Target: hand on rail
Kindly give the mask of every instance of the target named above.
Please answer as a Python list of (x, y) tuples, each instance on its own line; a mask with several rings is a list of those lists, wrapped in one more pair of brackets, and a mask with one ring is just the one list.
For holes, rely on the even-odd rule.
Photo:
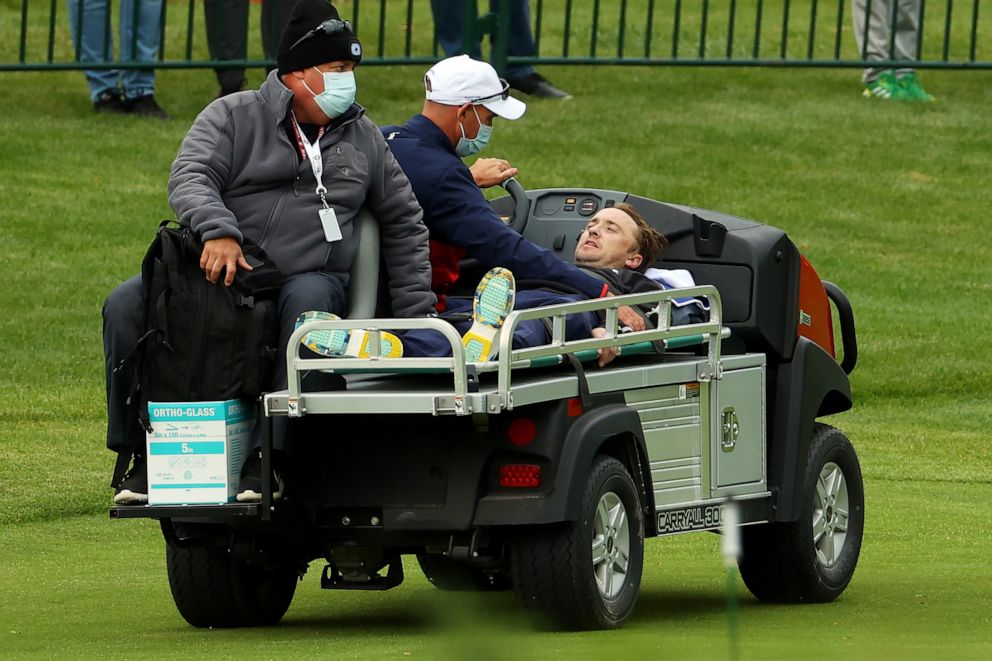
[[(598, 363), (599, 367), (603, 367), (613, 360), (618, 354), (618, 347), (612, 346), (598, 349), (599, 358)], [(599, 339), (605, 338), (607, 335), (605, 328), (599, 327), (591, 330), (592, 337)]]
[(627, 326), (634, 331), (642, 331), (646, 329), (645, 321), (642, 315), (632, 308), (628, 306), (622, 306), (618, 308), (618, 316), (622, 325)]
[[(645, 321), (643, 316), (635, 310), (628, 306), (620, 306), (617, 311), (621, 327), (625, 326), (634, 331), (643, 331), (646, 327)], [(611, 297), (616, 295), (613, 291), (606, 292), (606, 297)]]

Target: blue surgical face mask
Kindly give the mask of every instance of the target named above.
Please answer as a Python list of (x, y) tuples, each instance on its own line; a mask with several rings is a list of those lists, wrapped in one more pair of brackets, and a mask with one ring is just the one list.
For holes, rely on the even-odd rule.
[(321, 94), (314, 93), (303, 79), (304, 86), (312, 94), (319, 108), (330, 118), (335, 118), (345, 113), (355, 101), (357, 89), (354, 71), (340, 72), (323, 72), (315, 68), (323, 76), (324, 90)]
[(459, 127), (462, 134), (456, 146), (456, 153), (461, 157), (467, 157), (479, 153), (488, 144), (493, 132), (493, 127), (483, 124), (474, 106), (472, 106), (473, 111), (479, 124), (479, 130), (477, 136), (472, 139), (466, 138), (463, 124), (459, 123)]

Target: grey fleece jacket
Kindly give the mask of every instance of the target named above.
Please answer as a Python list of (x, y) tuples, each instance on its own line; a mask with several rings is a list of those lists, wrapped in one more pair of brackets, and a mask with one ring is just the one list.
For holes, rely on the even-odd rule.
[(324, 134), (320, 141), (327, 203), (334, 208), (343, 238), (333, 244), (326, 241), (318, 213), (322, 207), (310, 161), (301, 161), (297, 146), (291, 142), (282, 124), (290, 112), (292, 93), (273, 70), (258, 90), (241, 92), (215, 100), (200, 113), (184, 139), (172, 168), (169, 184), (169, 203), (181, 222), (190, 226), (203, 241), (224, 237), (248, 239), (262, 247), (286, 276), (315, 271), (335, 273), (348, 283), (348, 273), (357, 250), (353, 219), (365, 204), (380, 222), (381, 250), (386, 262), (394, 314), (405, 317), (427, 315), (437, 302), (431, 290), (428, 231), (422, 221), (422, 211), (403, 172), (377, 129), (360, 107), (354, 117)]

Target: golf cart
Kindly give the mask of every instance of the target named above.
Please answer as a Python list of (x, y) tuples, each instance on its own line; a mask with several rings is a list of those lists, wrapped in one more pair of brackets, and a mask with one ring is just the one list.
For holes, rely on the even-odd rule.
[[(261, 503), (114, 507), (112, 518), (159, 518), (165, 539), (169, 581), (178, 611), (195, 627), (275, 625), (288, 609), (300, 577), (317, 562), (322, 588), (386, 590), (403, 582), (402, 556), (414, 554), (429, 581), (441, 590), (515, 590), (524, 608), (549, 627), (572, 629), (619, 627), (632, 614), (641, 584), (644, 538), (698, 531), (719, 531), (729, 506), (741, 524), (739, 570), (754, 596), (768, 602), (822, 602), (836, 599), (848, 585), (858, 561), (864, 524), (864, 498), (858, 457), (844, 433), (819, 419), (851, 408), (850, 374), (858, 360), (853, 312), (842, 290), (819, 277), (783, 231), (735, 216), (647, 199), (622, 192), (591, 189), (524, 190), (513, 181), (492, 207), (523, 235), (569, 262), (586, 220), (601, 208), (628, 201), (671, 242), (660, 267), (689, 269), (699, 287), (643, 293), (513, 312), (506, 320), (496, 360), (466, 365), (459, 335), (444, 320), (376, 318), (378, 254), (375, 222), (362, 222), (362, 272), (353, 273), (350, 319), (311, 322), (296, 330), (286, 354), (289, 387), (263, 396), (263, 497)], [(299, 341), (309, 330), (363, 328), (373, 334), (371, 359), (299, 358)], [(376, 332), (431, 327), (451, 341), (452, 358), (383, 358), (375, 356)], [(596, 309), (604, 314), (607, 338), (565, 341), (566, 313)], [(547, 318), (553, 339), (546, 346), (513, 350), (509, 338), (518, 322)], [(622, 305), (651, 305), (659, 310), (657, 329), (619, 333), (616, 309)], [(283, 497), (274, 500), (270, 476), (273, 425), (285, 425), (294, 448), (278, 465), (286, 486)], [(688, 296), (708, 299), (711, 314), (706, 322), (672, 326), (673, 300)], [(338, 374), (344, 387), (311, 393), (303, 385), (303, 376), (313, 370)], [(619, 346), (620, 356), (603, 369), (591, 362), (603, 346)], [(832, 310), (839, 321), (840, 353), (836, 349)], [(468, 263), (461, 281), (475, 283)]]

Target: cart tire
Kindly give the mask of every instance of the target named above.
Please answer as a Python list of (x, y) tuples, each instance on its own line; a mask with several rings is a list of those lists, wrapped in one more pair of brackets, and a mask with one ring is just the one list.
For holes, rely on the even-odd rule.
[(267, 568), (232, 557), (225, 547), (205, 545), (182, 546), (166, 543), (167, 568), (171, 592), (179, 612), (188, 623), (196, 627), (231, 628), (275, 625), (283, 617), (293, 598), (299, 577), (295, 569), (285, 567)]
[(513, 585), (525, 609), (534, 614), (542, 623), (551, 627), (577, 630), (617, 628), (632, 614), (639, 591), (643, 562), (643, 518), (639, 493), (626, 467), (613, 457), (599, 456), (594, 462), (585, 487), (578, 520), (530, 529), (519, 533), (511, 541), (511, 572)]
[(417, 558), (422, 571), (430, 583), (440, 590), (449, 591), (504, 591), (512, 588), (512, 583), (507, 575), (497, 572), (490, 572), (474, 566), (458, 562), (442, 555), (436, 554), (417, 554)]
[(739, 566), (742, 578), (753, 595), (762, 601), (779, 603), (828, 602), (835, 599), (845, 590), (853, 575), (859, 558), (864, 527), (864, 495), (861, 471), (855, 450), (845, 435), (834, 427), (817, 423), (814, 428), (803, 485), (803, 496), (800, 519), (793, 522), (772, 523), (742, 528), (742, 555)]

